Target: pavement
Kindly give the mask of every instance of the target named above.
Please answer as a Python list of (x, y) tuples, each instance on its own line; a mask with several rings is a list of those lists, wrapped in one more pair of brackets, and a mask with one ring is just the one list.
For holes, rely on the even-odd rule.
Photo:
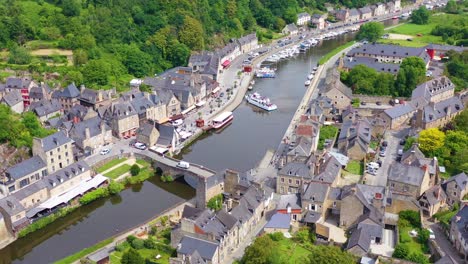
[(452, 257), (458, 263), (464, 263), (462, 259), (458, 254), (445, 234), (444, 230), (442, 228), (439, 223), (435, 223), (426, 221), (424, 221), (424, 225), (429, 227), (433, 230), (435, 237), (435, 241), (437, 245), (445, 255), (448, 255)]

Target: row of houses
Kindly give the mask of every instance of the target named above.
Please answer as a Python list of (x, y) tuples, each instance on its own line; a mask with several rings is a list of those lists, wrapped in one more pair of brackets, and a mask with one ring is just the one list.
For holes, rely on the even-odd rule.
[(365, 6), (361, 8), (344, 9), (333, 11), (335, 18), (340, 21), (347, 22), (355, 22), (364, 21), (374, 17), (380, 16), (397, 12), (401, 9), (401, 0), (394, 0), (396, 1), (391, 1), (384, 3), (379, 3), (368, 6)]

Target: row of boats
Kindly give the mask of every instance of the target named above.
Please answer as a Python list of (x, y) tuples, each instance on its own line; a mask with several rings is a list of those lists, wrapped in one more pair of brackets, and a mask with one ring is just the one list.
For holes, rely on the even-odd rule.
[(318, 68), (316, 67), (314, 67), (311, 71), (307, 77), (307, 81), (306, 79), (305, 84), (306, 87), (310, 86), (312, 81), (315, 76), (315, 74)]

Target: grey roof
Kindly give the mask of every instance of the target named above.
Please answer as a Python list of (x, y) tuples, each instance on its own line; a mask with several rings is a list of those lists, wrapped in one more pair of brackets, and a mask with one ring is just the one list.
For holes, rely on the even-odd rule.
[(74, 141), (82, 140), (86, 138), (86, 131), (88, 128), (90, 137), (94, 137), (101, 134), (102, 133), (102, 129), (104, 129), (104, 131), (109, 131), (112, 129), (99, 117), (97, 116), (74, 124), (70, 131), (70, 136)]
[(192, 264), (207, 264), (207, 262), (201, 257), (200, 253), (196, 250), (189, 256), (189, 263)]
[(359, 223), (357, 228), (352, 234), (347, 245), (347, 249), (357, 246), (361, 247), (365, 252), (368, 252), (370, 248), (371, 242), (373, 240), (376, 238), (382, 238), (382, 226), (369, 220), (366, 220), (360, 223)]
[(138, 113), (139, 114), (146, 113), (147, 109), (149, 109), (153, 107), (155, 107), (155, 105), (151, 100), (144, 96), (142, 97), (133, 99), (130, 102), (134, 108)]
[[(371, 208), (372, 202), (375, 197), (376, 193), (380, 193), (383, 196), (385, 192), (385, 187), (381, 186), (374, 186), (362, 184), (356, 184), (356, 193), (355, 193), (357, 197), (363, 204), (365, 206), (368, 208)], [(384, 199), (384, 197), (381, 198)]]
[(230, 230), (231, 229), (238, 223), (238, 221), (235, 217), (223, 210), (221, 210), (217, 212), (216, 217), (226, 228)]
[(101, 101), (103, 101), (111, 99), (111, 95), (112, 91), (96, 90), (86, 88), (84, 89), (83, 89), (79, 98), (82, 101), (84, 101), (88, 103), (95, 104), (99, 102), (99, 92), (101, 95)]
[(430, 100), (430, 98), (439, 94), (450, 90), (454, 91), (455, 88), (454, 85), (448, 77), (444, 76), (441, 76), (423, 83), (417, 86), (412, 92), (411, 100), (413, 100), (419, 97), (422, 97), (428, 101)]
[(47, 188), (52, 189), (65, 182), (77, 175), (79, 175), (90, 170), (90, 169), (89, 165), (83, 160), (74, 163), (49, 175), (45, 177), (43, 181), (44, 181), (47, 187)]
[(30, 100), (31, 99), (39, 100), (46, 99), (51, 92), (51, 91), (50, 87), (46, 84), (44, 83), (42, 83), (38, 86), (36, 86), (32, 87), (29, 93)]
[(341, 200), (341, 196), (342, 190), (341, 188), (330, 188), (328, 195), (328, 197), (327, 199), (335, 201), (340, 200)]
[(2, 100), (4, 102), (9, 106), (12, 107), (20, 103), (23, 103), (23, 99), (21, 94), (19, 90), (12, 90), (3, 97)]
[(218, 248), (218, 244), (210, 241), (205, 240), (192, 237), (185, 235), (180, 242), (180, 248), (178, 248), (177, 252), (181, 254), (188, 255), (192, 255), (196, 250), (204, 260), (213, 260), (213, 259)]
[(47, 188), (45, 182), (41, 180), (40, 180), (31, 184), (12, 194), (12, 195), (20, 201), (42, 190)]
[(420, 198), (420, 200), (424, 200), (425, 201), (430, 205), (434, 205), (441, 202), (441, 201), (445, 201), (447, 197), (444, 191), (440, 185), (436, 185), (430, 188), (431, 189), (426, 190)]
[(330, 188), (328, 184), (325, 184), (316, 182), (312, 182), (310, 183), (309, 183), (302, 197), (303, 200), (309, 200), (322, 203), (325, 201), (328, 196), (329, 188)]
[(379, 56), (386, 56), (404, 58), (411, 56), (415, 56), (420, 57), (426, 62), (428, 62), (430, 58), (424, 48), (420, 48), (408, 47), (396, 45), (384, 44), (369, 43), (358, 47), (353, 48), (348, 54), (348, 56), (362, 56), (359, 54), (365, 54)]
[(209, 52), (204, 52), (200, 54), (193, 54), (190, 56), (188, 65), (192, 67), (196, 66), (200, 68), (202, 68), (199, 73), (206, 74), (216, 75), (218, 70), (219, 60), (220, 60), (219, 56), (213, 53)]
[(279, 171), (280, 176), (281, 175), (289, 176), (293, 177), (312, 178), (312, 175), (310, 169), (307, 164), (295, 162), (292, 162), (287, 164)]
[(359, 12), (362, 14), (372, 13), (372, 11), (368, 6), (364, 6), (366, 7), (359, 8)]
[(393, 74), (397, 74), (399, 70), (400, 66), (400, 64), (392, 63), (383, 63), (374, 58), (364, 57), (348, 57), (344, 59), (344, 65), (343, 63), (344, 68), (345, 68), (351, 69), (358, 65), (363, 65), (367, 67), (371, 68), (379, 72), (389, 73)]
[(338, 142), (347, 141), (346, 146), (346, 150), (357, 144), (366, 152), (370, 143), (371, 139), (371, 131), (372, 133), (370, 122), (366, 119), (361, 119), (356, 121), (348, 120), (344, 121), (338, 138)]
[(312, 150), (312, 145), (311, 140), (307, 139), (309, 138), (303, 137), (302, 136), (297, 139), (297, 143), (295, 147), (290, 151), (289, 150), (288, 155), (292, 155), (303, 156), (307, 157), (311, 155), (310, 154)]
[(141, 124), (137, 131), (137, 134), (146, 136), (150, 136), (153, 131), (154, 130), (156, 129), (154, 124), (148, 123), (143, 123), (145, 124)]
[(109, 257), (109, 252), (108, 248), (104, 248), (94, 253), (90, 254), (87, 258), (92, 261), (95, 262), (96, 262), (100, 261)]
[(237, 43), (232, 42), (225, 45), (225, 46), (220, 49), (218, 49), (216, 50), (216, 54), (221, 58), (222, 58), (232, 53), (238, 47)]
[(458, 231), (462, 237), (464, 241), (468, 241), (468, 232), (466, 228), (468, 225), (468, 206), (463, 206), (463, 207), (451, 220), (452, 226), (456, 226), (454, 227), (459, 230)]
[(112, 119), (124, 119), (138, 114), (134, 107), (129, 103), (131, 102), (119, 100), (118, 102), (112, 104), (110, 108), (108, 109), (109, 113), (108, 113)]
[(457, 186), (459, 190), (465, 190), (467, 187), (468, 179), (468, 175), (464, 172), (463, 172), (451, 177), (446, 181), (444, 183), (445, 186), (448, 183), (453, 181), (456, 182)]
[(340, 173), (342, 166), (341, 164), (334, 156), (330, 155), (325, 163), (325, 165), (320, 168), (320, 173), (312, 178), (316, 181), (327, 183), (333, 183), (337, 177), (340, 177)]
[(434, 49), (438, 51), (446, 51), (453, 50), (458, 52), (462, 52), (466, 50), (468, 50), (468, 47), (459, 46), (447, 45), (433, 44), (429, 44), (429, 45), (425, 47), (428, 49)]
[(265, 226), (265, 228), (274, 228), (289, 229), (290, 227), (290, 215), (288, 214), (275, 213), (268, 222)]
[(392, 119), (394, 119), (411, 113), (415, 111), (415, 108), (410, 104), (400, 104), (398, 105), (393, 107), (385, 110), (383, 111)]
[(350, 99), (352, 98), (352, 90), (340, 81), (340, 74), (336, 67), (327, 72), (327, 75), (325, 83), (325, 93), (327, 93), (334, 89), (336, 89)]
[(46, 163), (38, 156), (34, 156), (31, 158), (23, 161), (11, 167), (6, 170), (10, 177), (16, 180), (21, 178), (29, 174), (39, 170), (46, 169), (47, 167)]
[(56, 148), (68, 143), (73, 142), (73, 140), (66, 136), (64, 132), (60, 131), (41, 139), (38, 139), (41, 141), (42, 145), (42, 150), (45, 152), (49, 151)]
[(423, 178), (425, 174), (425, 170), (422, 168), (417, 167), (403, 164), (399, 163), (394, 163), (390, 168), (389, 172), (388, 179), (391, 180), (402, 183), (415, 186), (420, 186), (422, 182)]
[(420, 160), (425, 158), (424, 154), (421, 151), (418, 146), (418, 144), (413, 144), (408, 150), (403, 153), (401, 158), (401, 162), (409, 165), (416, 161)]
[[(17, 198), (12, 195), (11, 195), (4, 198), (0, 199), (0, 207), (4, 209), (5, 211), (10, 217), (21, 212), (25, 210), (24, 206), (23, 206)], [(13, 220), (17, 220), (15, 219), (10, 219)]]
[(186, 218), (193, 219), (197, 218), (203, 211), (202, 209), (193, 207), (186, 205), (185, 204), (182, 213), (182, 218)]
[(310, 17), (310, 14), (306, 12), (302, 12), (298, 14), (297, 15), (298, 19), (304, 17)]
[(76, 98), (80, 96), (80, 92), (74, 83), (68, 85), (63, 91), (58, 94), (59, 97), (70, 98)]
[[(239, 44), (243, 45), (247, 43), (249, 43), (253, 41), (257, 40), (257, 38), (256, 33), (252, 33), (250, 34), (249, 34), (238, 39)], [(299, 17), (299, 14), (298, 15)]]
[(157, 144), (164, 145), (168, 145), (172, 143), (172, 140), (174, 136), (175, 131), (173, 126), (161, 125), (157, 125), (156, 127), (158, 130), (160, 134), (158, 140), (157, 139)]
[(78, 117), (81, 122), (88, 112), (92, 110), (92, 108), (89, 108), (79, 104), (74, 104), (67, 112), (68, 121), (69, 120), (73, 120), (75, 116), (76, 117)]
[(291, 207), (291, 209), (302, 209), (301, 202), (300, 194), (298, 193), (296, 194), (281, 195), (277, 207), (277, 209), (286, 209), (289, 207)]
[(360, 13), (357, 9), (353, 8), (354, 9), (350, 9), (349, 12), (349, 16), (360, 16)]
[(17, 78), (19, 77), (8, 77), (6, 80), (6, 84), (4, 85), (8, 88), (15, 88), (20, 89), (28, 87), (32, 81), (31, 78), (27, 77)]
[(321, 218), (321, 214), (318, 212), (312, 211), (308, 211), (305, 216), (304, 218), (304, 222), (309, 223), (317, 223)]
[(58, 100), (56, 99), (49, 100), (45, 99), (37, 102), (33, 102), (30, 106), (30, 109), (34, 112), (35, 112), (37, 116), (41, 117), (61, 111), (63, 109), (62, 106)]
[(447, 117), (447, 115), (457, 113), (463, 111), (464, 107), (463, 103), (459, 97), (452, 97), (443, 101), (433, 104), (428, 105), (424, 107), (424, 113), (423, 122), (428, 123)]
[(297, 31), (298, 29), (296, 25), (291, 23), (292, 24), (287, 24), (285, 27), (286, 30), (290, 32)]

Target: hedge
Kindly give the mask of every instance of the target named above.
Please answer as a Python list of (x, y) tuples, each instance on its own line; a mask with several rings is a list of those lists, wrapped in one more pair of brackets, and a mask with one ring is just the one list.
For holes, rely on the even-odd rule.
[(109, 195), (109, 192), (107, 188), (99, 188), (83, 195), (83, 197), (79, 199), (80, 204), (84, 205), (89, 203), (97, 199), (105, 197)]
[(76, 209), (76, 207), (72, 207), (68, 208), (62, 208), (60, 209), (56, 212), (50, 215), (43, 217), (39, 219), (20, 231), (18, 235), (20, 238), (25, 236), (28, 234), (43, 228), (58, 219), (65, 216), (70, 213)]

